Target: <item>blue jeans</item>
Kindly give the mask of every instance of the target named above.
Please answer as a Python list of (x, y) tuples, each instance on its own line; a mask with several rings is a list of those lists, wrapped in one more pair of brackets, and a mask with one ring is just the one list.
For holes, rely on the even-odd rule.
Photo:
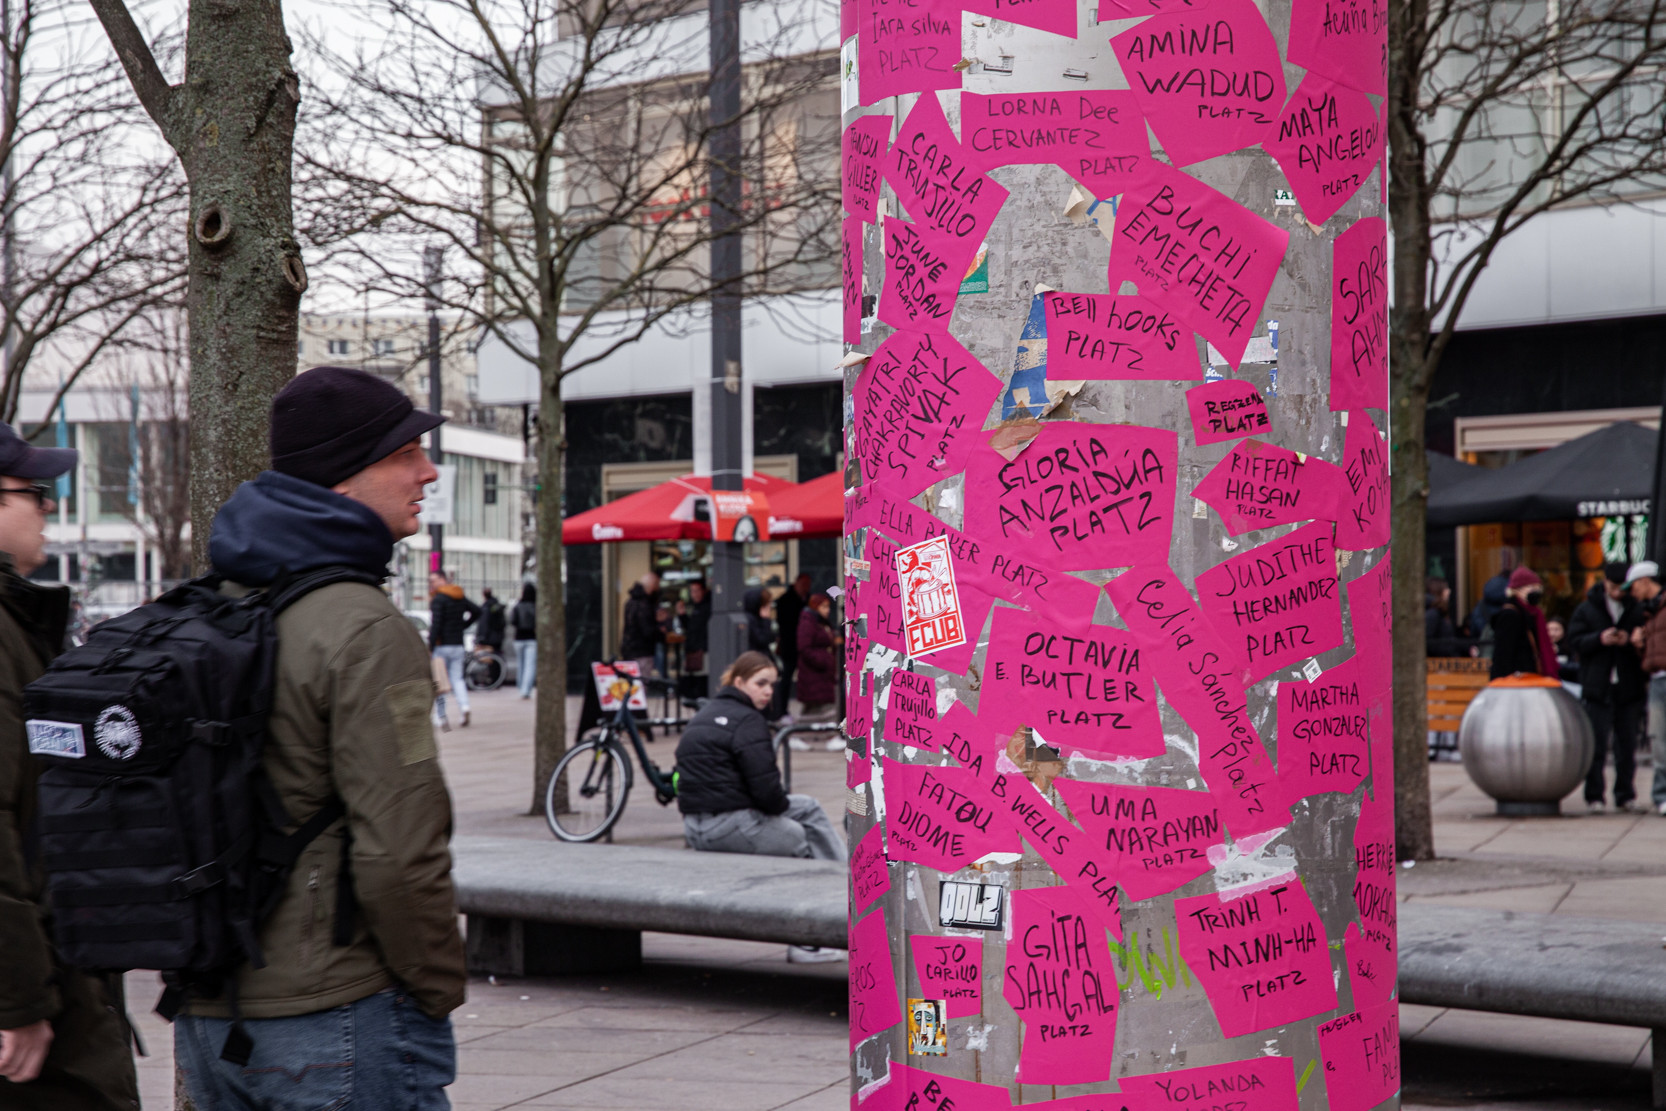
[(535, 685), (537, 661), (537, 641), (533, 639), (515, 641), (517, 677), (517, 689), (523, 698), (529, 697)]
[[(433, 650), (434, 656), (445, 662), (452, 691), (450, 697), (454, 698), (461, 712), (468, 713), (470, 709), (464, 670), (467, 651), (463, 645), (440, 645)], [(443, 720), (446, 715), (446, 703), (447, 695), (441, 694), (436, 697), (435, 712), (436, 720)]]
[(295, 1017), (244, 1021), (254, 1045), (248, 1066), (240, 1067), (219, 1058), (230, 1020), (181, 1015), (175, 1022), (175, 1057), (196, 1107), (217, 1111), (320, 1111), (339, 1108), (354, 1111), (447, 1111), (451, 1104), (444, 1088), (455, 1080), (456, 1050), (450, 1017), (430, 1019), (405, 992), (388, 990), (343, 1006)]

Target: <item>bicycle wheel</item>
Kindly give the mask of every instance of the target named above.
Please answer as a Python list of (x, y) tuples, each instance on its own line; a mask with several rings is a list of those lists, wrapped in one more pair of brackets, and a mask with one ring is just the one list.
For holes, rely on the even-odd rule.
[(507, 671), (503, 658), (494, 652), (487, 652), (474, 655), (470, 659), (464, 675), (470, 689), (487, 691), (499, 689), (503, 682)]
[(623, 812), (630, 785), (629, 768), (624, 756), (610, 738), (580, 743), (563, 756), (554, 770), (545, 791), (545, 817), (552, 833), (558, 840), (579, 843), (595, 841), (605, 835)]

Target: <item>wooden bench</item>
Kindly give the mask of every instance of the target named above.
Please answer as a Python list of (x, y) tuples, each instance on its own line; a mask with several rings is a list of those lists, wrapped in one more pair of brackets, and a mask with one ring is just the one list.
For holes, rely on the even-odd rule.
[(1653, 1038), (1653, 1107), (1666, 1109), (1666, 959), (1661, 925), (1646, 923), (1409, 903), (1399, 906), (1399, 999), (1403, 1003), (1649, 1028)]
[(461, 910), (467, 915), (468, 969), (481, 974), (539, 975), (626, 970), (640, 965), (643, 930), (838, 948), (847, 946), (847, 866), (827, 861), (598, 844), (576, 845), (522, 838), (460, 837), (453, 840), (454, 876)]
[(1476, 696), (1489, 682), (1491, 661), (1484, 658), (1458, 657), (1432, 657), (1427, 660), (1426, 685), (1427, 729), (1436, 732), (1457, 732), (1465, 711)]

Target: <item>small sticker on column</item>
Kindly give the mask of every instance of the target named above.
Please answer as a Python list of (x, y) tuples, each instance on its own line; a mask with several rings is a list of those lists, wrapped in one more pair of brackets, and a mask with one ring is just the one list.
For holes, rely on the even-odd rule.
[(943, 535), (897, 550), (895, 560), (901, 595), (906, 649), (909, 656), (918, 657), (966, 643), (965, 628), (948, 539)]
[(945, 880), (940, 883), (940, 926), (999, 931), (1002, 927), (1002, 914), (1005, 901), (1003, 885), (995, 883), (979, 883)]

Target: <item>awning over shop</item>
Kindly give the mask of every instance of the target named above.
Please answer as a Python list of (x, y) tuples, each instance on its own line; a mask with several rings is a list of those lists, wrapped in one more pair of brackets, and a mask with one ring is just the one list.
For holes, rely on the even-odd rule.
[(797, 485), (779, 494), (770, 493), (770, 534), (773, 539), (813, 539), (839, 537), (843, 530), (844, 492), (843, 471), (836, 471)]
[(1562, 520), (1648, 513), (1653, 485), (1657, 433), (1630, 421), (1616, 423), (1498, 469), (1475, 468), (1478, 472), (1443, 489), (1435, 480), (1435, 453), (1431, 453), (1431, 494), (1428, 505), (1428, 526), (1433, 527), (1541, 520)]
[[(710, 503), (711, 477), (688, 474), (629, 495), (562, 521), (563, 545), (576, 545), (602, 542), (695, 539), (711, 539)], [(797, 488), (795, 483), (763, 474), (746, 476), (745, 490), (766, 495), (773, 510), (774, 500)]]

